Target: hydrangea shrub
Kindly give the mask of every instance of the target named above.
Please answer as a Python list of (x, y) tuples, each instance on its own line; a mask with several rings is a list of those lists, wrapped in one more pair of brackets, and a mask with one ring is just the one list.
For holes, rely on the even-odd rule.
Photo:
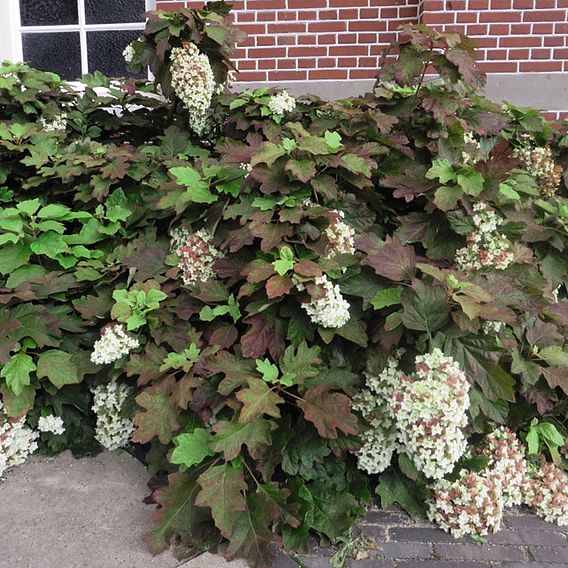
[[(565, 448), (568, 360), (566, 343), (568, 258), (567, 137), (565, 126), (545, 123), (537, 111), (493, 104), (480, 94), (484, 78), (474, 67), (471, 42), (457, 33), (442, 34), (420, 27), (408, 28), (392, 53), (387, 51), (373, 92), (358, 98), (330, 102), (268, 90), (230, 92), (230, 54), (238, 35), (228, 24), (228, 6), (214, 1), (203, 9), (151, 15), (145, 32), (123, 54), (133, 71), (149, 65), (156, 82), (112, 82), (99, 74), (84, 77), (85, 88), (79, 93), (53, 75), (6, 62), (0, 69), (0, 433), (0, 470), (37, 449), (53, 453), (69, 447), (77, 454), (138, 444), (151, 475), (157, 527), (146, 537), (155, 553), (166, 549), (174, 539), (182, 556), (223, 545), (226, 558), (245, 557), (253, 566), (270, 566), (273, 546), (304, 549), (311, 533), (338, 543), (375, 495), (384, 507), (396, 503), (413, 515), (428, 515), (453, 534), (483, 535), (498, 529), (503, 508), (518, 502), (518, 487), (525, 485), (523, 500), (548, 520), (566, 522)], [(423, 80), (427, 70), (437, 73), (438, 80)]]

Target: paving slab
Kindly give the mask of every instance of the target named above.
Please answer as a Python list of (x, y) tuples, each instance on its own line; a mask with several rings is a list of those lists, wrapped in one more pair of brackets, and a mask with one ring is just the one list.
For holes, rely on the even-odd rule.
[(219, 557), (207, 555), (182, 564), (167, 552), (155, 557), (147, 550), (141, 536), (151, 528), (151, 507), (142, 502), (148, 491), (146, 484), (147, 474), (143, 465), (125, 452), (102, 453), (95, 457), (76, 459), (68, 451), (53, 458), (34, 456), (26, 464), (8, 471), (0, 482), (0, 568), (176, 568), (183, 564), (184, 568), (242, 568), (246, 565), (239, 561), (230, 563)]

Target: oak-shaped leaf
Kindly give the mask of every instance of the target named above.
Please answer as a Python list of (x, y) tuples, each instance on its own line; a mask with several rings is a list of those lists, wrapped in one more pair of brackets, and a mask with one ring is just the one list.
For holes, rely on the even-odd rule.
[(271, 299), (279, 297), (288, 294), (293, 287), (293, 283), (290, 277), (276, 274), (270, 277), (266, 284), (266, 289), (267, 297)]
[(279, 358), (284, 349), (284, 344), (283, 337), (284, 333), (282, 320), (273, 313), (266, 310), (265, 312), (246, 318), (246, 322), (251, 326), (247, 332), (243, 335), (241, 341), (243, 356), (255, 359), (262, 358), (268, 350), (274, 359)]
[(295, 349), (293, 345), (287, 347), (280, 361), (280, 366), (283, 374), (282, 383), (301, 384), (307, 378), (316, 376), (320, 371), (321, 360), (319, 356), (320, 350), (319, 346), (309, 347), (304, 340)]
[(166, 349), (150, 342), (145, 345), (143, 353), (130, 355), (125, 364), (124, 368), (127, 377), (139, 376), (137, 383), (139, 387), (160, 378), (163, 374), (160, 368), (167, 353)]
[(354, 434), (358, 433), (357, 419), (355, 415), (351, 413), (350, 398), (344, 394), (330, 392), (330, 385), (321, 384), (314, 386), (307, 390), (298, 404), (303, 412), (306, 419), (314, 424), (320, 436), (330, 439), (334, 439), (338, 437), (338, 429), (346, 434)]
[(220, 373), (225, 375), (218, 388), (219, 393), (224, 396), (228, 396), (237, 388), (246, 384), (249, 377), (254, 377), (256, 373), (255, 361), (251, 359), (246, 359), (227, 351), (222, 351), (215, 354), (215, 356), (207, 360), (206, 367), (209, 373), (214, 374)]
[(443, 327), (448, 321), (450, 308), (447, 302), (445, 290), (442, 286), (436, 285), (428, 285), (420, 280), (414, 280), (412, 284), (412, 288), (408, 288), (403, 291), (401, 295), (401, 302), (404, 309), (402, 316), (402, 322), (405, 327), (409, 329), (431, 333), (436, 331)]
[(271, 416), (275, 418), (280, 418), (281, 414), (278, 405), (285, 402), (264, 380), (255, 378), (248, 378), (248, 388), (237, 391), (236, 398), (243, 403), (239, 418), (239, 423), (249, 423), (254, 421), (260, 416), (264, 414)]
[(393, 469), (389, 470), (381, 474), (379, 480), (379, 484), (375, 490), (380, 497), (381, 501), (381, 507), (385, 509), (396, 503), (402, 507), (405, 511), (411, 515), (425, 518), (426, 512), (424, 505), (424, 495), (419, 485)]
[(170, 396), (159, 387), (150, 387), (141, 392), (136, 398), (137, 404), (145, 410), (136, 414), (133, 419), (136, 429), (131, 439), (138, 443), (148, 443), (156, 436), (162, 444), (168, 444), (172, 439), (172, 434), (180, 428), (179, 417), (179, 412)]
[(158, 525), (157, 527), (145, 535), (145, 541), (156, 554), (168, 548), (173, 537), (179, 534), (189, 534), (192, 540), (198, 541), (201, 536), (201, 524), (210, 519), (207, 510), (195, 507), (195, 499), (199, 489), (195, 474), (184, 472), (175, 472), (168, 477), (168, 485), (156, 491), (153, 496), (153, 500), (159, 505), (153, 514), (153, 518)]
[(32, 357), (25, 353), (18, 353), (13, 355), (9, 361), (4, 365), (0, 371), (0, 377), (4, 378), (8, 387), (12, 390), (15, 395), (21, 394), (25, 387), (30, 385), (30, 374), (37, 369)]
[(417, 261), (413, 246), (405, 245), (396, 237), (387, 237), (385, 244), (379, 251), (369, 253), (362, 263), (371, 266), (379, 276), (383, 276), (394, 281), (401, 281), (410, 280), (414, 274)]
[(277, 248), (282, 242), (284, 238), (290, 236), (293, 230), (291, 225), (288, 223), (260, 223), (251, 225), (250, 231), (253, 236), (261, 239), (261, 250), (266, 253), (270, 252), (273, 248)]
[(239, 456), (242, 446), (246, 445), (251, 456), (256, 459), (260, 458), (266, 449), (271, 443), (271, 433), (274, 423), (262, 418), (258, 418), (254, 423), (249, 423), (245, 424), (226, 421), (218, 421), (213, 427), (215, 434), (211, 442), (211, 446), (214, 451), (218, 453), (223, 453), (225, 460), (230, 461)]
[(203, 428), (195, 428), (192, 432), (180, 434), (174, 438), (175, 447), (170, 457), (171, 464), (181, 465), (188, 468), (201, 463), (206, 457), (214, 455), (209, 444), (211, 437), (209, 431)]
[(245, 510), (237, 512), (233, 519), (233, 527), (225, 555), (228, 560), (238, 557), (246, 558), (252, 568), (270, 568), (274, 566), (272, 547), (281, 545), (281, 538), (270, 529), (280, 514), (280, 507), (263, 491), (259, 491), (247, 497)]
[(225, 464), (213, 466), (200, 476), (197, 481), (201, 489), (196, 498), (195, 504), (199, 507), (209, 507), (216, 526), (224, 537), (229, 538), (233, 527), (233, 516), (236, 511), (245, 511), (245, 500), (243, 494), (247, 489), (243, 474), (243, 463)]
[(38, 378), (47, 377), (53, 385), (60, 389), (63, 385), (75, 384), (79, 383), (81, 379), (76, 365), (72, 360), (71, 354), (58, 350), (49, 350), (41, 353), (38, 359), (37, 368), (37, 374)]

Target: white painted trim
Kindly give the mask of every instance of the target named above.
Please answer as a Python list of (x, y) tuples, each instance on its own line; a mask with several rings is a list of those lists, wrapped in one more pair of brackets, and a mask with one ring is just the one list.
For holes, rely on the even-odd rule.
[[(0, 61), (7, 60), (15, 62), (23, 61), (22, 34), (68, 32), (79, 32), (81, 45), (81, 63), (82, 73), (88, 73), (87, 31), (118, 31), (141, 30), (145, 29), (145, 22), (130, 22), (111, 24), (87, 24), (85, 14), (85, 0), (77, 0), (79, 17), (78, 24), (70, 25), (36, 26), (21, 26), (19, 0), (0, 0), (2, 4), (0, 18)], [(146, 11), (154, 10), (156, 6), (156, 0), (145, 0), (145, 7)]]

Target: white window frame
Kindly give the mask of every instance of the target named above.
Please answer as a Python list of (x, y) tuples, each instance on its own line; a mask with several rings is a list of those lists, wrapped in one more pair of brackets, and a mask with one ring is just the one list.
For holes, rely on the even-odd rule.
[[(19, 0), (0, 0), (1, 5), (0, 12), (0, 61), (7, 60), (14, 62), (19, 62), (23, 61), (22, 33), (31, 33), (79, 32), (80, 41), (81, 65), (82, 74), (89, 72), (88, 63), (87, 38), (87, 32), (96, 31), (115, 31), (144, 30), (145, 22), (106, 24), (86, 24), (85, 0), (76, 0), (78, 5), (78, 24), (66, 25), (28, 26), (21, 26)], [(156, 0), (145, 0), (146, 6), (146, 11), (155, 10)]]

